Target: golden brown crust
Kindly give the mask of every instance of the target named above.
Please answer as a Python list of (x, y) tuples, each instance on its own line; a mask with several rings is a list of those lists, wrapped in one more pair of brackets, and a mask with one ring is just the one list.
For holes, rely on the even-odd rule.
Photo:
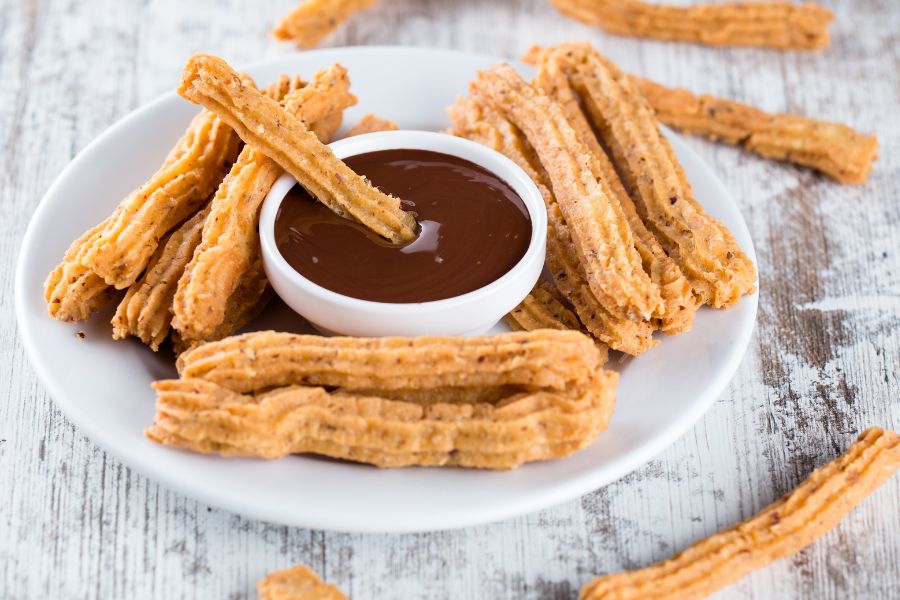
[(663, 5), (637, 0), (551, 0), (552, 4), (565, 15), (585, 23), (598, 26), (613, 34), (713, 45), (766, 47), (787, 50), (818, 50), (827, 47), (830, 41), (828, 27), (833, 18), (832, 13), (822, 6), (808, 2), (799, 5), (787, 2), (738, 2), (694, 5), (688, 7)]
[(260, 600), (347, 600), (346, 596), (334, 585), (324, 583), (315, 572), (303, 564), (289, 568), (273, 572), (258, 582), (257, 589)]
[(516, 329), (527, 331), (531, 331), (539, 329), (552, 329), (581, 331), (581, 325), (575, 313), (570, 310), (545, 290), (536, 286), (507, 316), (507, 321)]
[(131, 335), (137, 337), (155, 352), (168, 334), (172, 318), (172, 303), (179, 280), (200, 242), (204, 224), (210, 212), (208, 205), (161, 241), (144, 274), (130, 287), (120, 303), (112, 320), (113, 339), (123, 339)]
[[(274, 183), (284, 172), (279, 165), (251, 146), (246, 146), (218, 189), (212, 201), (210, 217), (203, 230), (201, 242), (179, 282), (173, 306), (174, 316), (173, 324), (184, 340), (214, 339), (226, 319), (228, 307), (239, 286), (254, 275), (250, 270), (259, 254), (258, 218), (260, 206)], [(340, 118), (344, 109), (356, 103), (356, 99), (349, 91), (350, 82), (345, 69), (337, 64), (316, 74), (311, 83), (305, 86), (297, 79), (284, 76), (269, 89), (269, 96), (285, 105), (304, 123), (315, 124), (334, 115)], [(248, 298), (247, 302), (254, 305), (259, 298)], [(333, 134), (335, 127), (322, 133)]]
[(660, 132), (654, 115), (641, 94), (615, 65), (586, 44), (564, 44), (553, 50), (552, 55), (565, 64), (571, 80), (583, 102), (604, 145), (609, 151), (642, 219), (687, 278), (701, 301), (716, 308), (724, 308), (737, 302), (742, 296), (755, 290), (756, 270), (727, 228), (705, 212), (692, 195), (692, 191), (668, 142)]
[(360, 121), (349, 130), (346, 137), (350, 137), (367, 133), (398, 130), (398, 126), (396, 122), (388, 119), (381, 118), (374, 114), (370, 113), (360, 119)]
[(108, 221), (107, 219), (88, 231), (70, 245), (61, 262), (46, 279), (44, 296), (50, 316), (63, 321), (79, 321), (88, 319), (91, 315), (109, 302), (115, 294), (115, 290), (108, 285), (104, 280), (81, 262), (84, 255), (94, 244)]
[(302, 48), (311, 48), (316, 46), (326, 37), (334, 31), (353, 15), (374, 5), (378, 0), (305, 0), (284, 18), (272, 32), (273, 36), (282, 40), (291, 40), (295, 42)]
[(557, 203), (563, 214), (590, 287), (595, 296), (611, 314), (634, 320), (649, 319), (661, 302), (659, 291), (643, 270), (640, 258), (635, 249), (633, 235), (625, 217), (607, 182), (597, 179), (591, 171), (587, 148), (569, 124), (558, 105), (529, 85), (509, 65), (498, 65), (480, 74), (469, 86), (474, 99), (502, 113), (524, 133), (547, 173)]
[(296, 385), (314, 385), (380, 389), (430, 388), (449, 386), (491, 386), (513, 384), (562, 389), (573, 383), (583, 382), (599, 365), (600, 355), (590, 339), (578, 332), (542, 330), (472, 338), (447, 337), (383, 338), (320, 337), (267, 331), (255, 332), (201, 345), (182, 354), (177, 363), (179, 373), (182, 378), (203, 379), (217, 383), (239, 393), (256, 392), (274, 387)]
[(159, 240), (173, 228), (196, 212), (200, 206), (214, 191), (237, 156), (240, 140), (231, 128), (209, 111), (202, 111), (195, 119), (162, 168), (146, 183), (122, 201), (98, 237), (82, 258), (82, 263), (119, 290), (134, 283), (146, 267), (157, 248)]
[(790, 114), (771, 114), (741, 103), (708, 95), (696, 95), (683, 88), (669, 88), (645, 79), (631, 77), (634, 83), (648, 101), (659, 120), (679, 130), (740, 146), (766, 157), (787, 161), (813, 168), (842, 183), (862, 183), (866, 181), (877, 157), (878, 143), (874, 135), (863, 135), (844, 125)]
[(284, 387), (256, 396), (240, 395), (208, 381), (185, 379), (155, 382), (158, 395), (156, 420), (146, 435), (155, 442), (203, 452), (274, 459), (296, 453), (312, 453), (384, 467), (423, 466), (455, 466), (492, 469), (510, 469), (531, 461), (561, 458), (589, 444), (607, 425), (612, 412), (617, 374), (599, 370), (587, 381), (559, 391), (541, 390), (513, 394), (494, 403), (471, 404), (434, 402), (424, 405), (343, 391), (328, 392), (320, 387)]
[(893, 432), (874, 428), (868, 430), (840, 457), (814, 472), (792, 492), (742, 523), (698, 542), (670, 559), (640, 570), (599, 577), (583, 588), (580, 595), (581, 600), (596, 600), (608, 598), (642, 598), (671, 599), (702, 598), (736, 581), (752, 571), (798, 551), (837, 525), (852, 509), (900, 468), (900, 438)]
[(652, 338), (652, 327), (648, 321), (640, 322), (613, 316), (597, 300), (591, 291), (564, 219), (549, 188), (546, 172), (522, 133), (496, 111), (480, 105), (470, 98), (460, 98), (449, 112), (454, 129), (453, 133), (490, 147), (504, 154), (519, 165), (535, 182), (545, 201), (548, 212), (548, 224), (546, 265), (566, 303), (572, 306), (586, 330), (600, 342), (614, 349), (634, 355), (644, 352), (658, 343)]
[(534, 82), (535, 86), (542, 90), (559, 104), (569, 122), (590, 151), (591, 167), (597, 177), (607, 181), (626, 218), (634, 236), (635, 248), (641, 257), (643, 268), (653, 282), (660, 290), (662, 301), (651, 319), (654, 327), (668, 334), (675, 334), (687, 331), (692, 327), (694, 316), (700, 304), (685, 276), (641, 220), (633, 201), (625, 189), (611, 161), (602, 147), (581, 108), (579, 99), (572, 87), (562, 65), (554, 56), (548, 54), (548, 59), (543, 61)]
[(401, 208), (400, 200), (380, 192), (342, 162), (302, 123), (276, 102), (242, 83), (236, 72), (220, 58), (209, 55), (197, 54), (186, 65), (179, 93), (188, 100), (202, 104), (235, 128), (243, 140), (273, 160), (290, 173), (314, 196), (340, 215), (357, 220), (385, 238), (398, 243), (412, 240), (416, 236), (417, 227), (412, 215)]

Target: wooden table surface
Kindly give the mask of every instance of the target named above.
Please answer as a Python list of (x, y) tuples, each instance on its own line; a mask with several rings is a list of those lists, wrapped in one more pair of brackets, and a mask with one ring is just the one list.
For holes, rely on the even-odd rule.
[[(844, 122), (881, 138), (881, 158), (867, 186), (843, 187), (812, 173), (699, 140), (689, 140), (734, 193), (757, 245), (762, 289), (756, 335), (737, 375), (707, 415), (666, 451), (621, 481), (558, 507), (488, 526), (422, 535), (350, 535), (276, 526), (205, 506), (135, 474), (76, 430), (54, 405), (30, 368), (16, 333), (13, 272), (23, 231), (43, 193), (72, 156), (123, 115), (176, 85), (184, 61), (194, 51), (214, 52), (238, 64), (291, 50), (267, 37), (267, 30), (293, 0), (0, 0), (0, 375), (0, 598), (253, 598), (255, 582), (268, 571), (305, 562), (357, 600), (395, 598), (573, 598), (592, 575), (644, 566), (758, 511), (844, 449), (867, 425), (900, 426), (900, 144), (900, 15), (895, 0), (824, 0), (837, 14), (832, 47), (820, 54), (709, 48), (616, 38), (561, 17), (542, 0), (391, 0), (354, 20), (327, 45), (397, 44), (447, 47), (515, 58), (531, 44), (589, 38), (629, 70), (670, 83), (744, 100), (769, 110), (787, 110)], [(722, 598), (900, 598), (900, 477), (895, 477), (830, 533), (803, 552), (749, 576), (721, 593)]]

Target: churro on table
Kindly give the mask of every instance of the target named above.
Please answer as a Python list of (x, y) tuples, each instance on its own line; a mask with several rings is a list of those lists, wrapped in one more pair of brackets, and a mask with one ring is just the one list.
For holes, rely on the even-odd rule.
[(277, 38), (283, 40), (292, 40), (302, 48), (311, 48), (317, 45), (353, 15), (374, 5), (378, 0), (304, 0), (294, 10), (284, 17), (272, 33)]
[(681, 42), (693, 42), (711, 45), (765, 47), (784, 50), (817, 50), (827, 47), (829, 43), (828, 27), (833, 18), (832, 12), (822, 6), (809, 2), (798, 4), (783, 1), (767, 2), (735, 2), (716, 4), (700, 4), (689, 6), (675, 6), (637, 0), (549, 0), (563, 14), (587, 24), (594, 25), (614, 34)]
[(900, 438), (895, 432), (872, 428), (862, 433), (857, 441), (841, 456), (813, 473), (793, 491), (744, 522), (700, 541), (673, 557), (644, 569), (598, 577), (581, 590), (579, 600), (596, 600), (618, 598), (644, 598), (669, 599), (702, 598), (738, 580), (750, 572), (797, 552), (834, 527), (854, 508), (900, 468)]
[(346, 166), (300, 121), (276, 102), (243, 83), (237, 73), (222, 59), (209, 55), (197, 54), (186, 65), (179, 93), (188, 100), (203, 105), (232, 126), (246, 143), (270, 158), (292, 175), (317, 199), (342, 216), (356, 220), (383, 237), (395, 243), (409, 242), (416, 237), (417, 227), (412, 215), (402, 210), (399, 199), (380, 192)]
[(324, 583), (317, 574), (304, 564), (273, 572), (258, 582), (257, 589), (260, 600), (346, 600), (346, 596), (334, 585)]

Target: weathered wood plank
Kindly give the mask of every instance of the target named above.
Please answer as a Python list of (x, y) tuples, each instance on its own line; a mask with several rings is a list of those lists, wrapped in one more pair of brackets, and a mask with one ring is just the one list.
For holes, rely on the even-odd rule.
[[(131, 2), (108, 0), (9, 0), (0, 4), (0, 269), (0, 520), (0, 598), (83, 597), (252, 598), (255, 581), (267, 571), (298, 562), (307, 563), (357, 598), (571, 598), (593, 574), (642, 566), (755, 512), (800, 481), (812, 468), (831, 459), (869, 424), (900, 426), (900, 166), (896, 112), (900, 97), (900, 14), (890, 0), (832, 0), (838, 18), (833, 48), (821, 55), (680, 46), (611, 37), (562, 18), (542, 0), (496, 2), (421, 0), (392, 0), (351, 21), (328, 44), (398, 44), (448, 47), (515, 57), (531, 44), (588, 38), (632, 70), (664, 81), (748, 101), (771, 110), (794, 110), (846, 122), (880, 136), (884, 150), (869, 185), (844, 188), (808, 172), (695, 139), (690, 144), (716, 168), (741, 205), (757, 245), (762, 282), (761, 310), (754, 344), (737, 377), (706, 417), (668, 450), (622, 481), (559, 507), (493, 525), (428, 535), (376, 536), (333, 534), (270, 525), (206, 507), (147, 481), (102, 452), (68, 423), (36, 380), (18, 343), (13, 311), (13, 269), (23, 230), (42, 193), (76, 152), (123, 114), (174, 86), (187, 55), (202, 48), (240, 63), (290, 49), (266, 38), (267, 27), (294, 2), (222, 0)], [(835, 531), (803, 553), (757, 573), (722, 593), (722, 597), (799, 598), (900, 597), (900, 480), (894, 478)]]

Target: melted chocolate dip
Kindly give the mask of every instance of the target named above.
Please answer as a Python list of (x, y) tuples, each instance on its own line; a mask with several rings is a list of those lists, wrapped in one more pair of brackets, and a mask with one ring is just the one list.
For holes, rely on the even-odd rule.
[(365, 300), (396, 303), (414, 303), (450, 298), (484, 287), (510, 270), (524, 255), (530, 243), (531, 220), (523, 201), (507, 183), (489, 171), (469, 161), (445, 154), (423, 150), (400, 149), (366, 153), (347, 158), (345, 162), (357, 173), (365, 176), (382, 191), (400, 198), (404, 209), (413, 213), (420, 226), (420, 233), (414, 241), (404, 246), (393, 245), (357, 222), (340, 217), (298, 185), (290, 191), (280, 206), (275, 223), (275, 240), (279, 251), (295, 270), (318, 285), (341, 294)]

